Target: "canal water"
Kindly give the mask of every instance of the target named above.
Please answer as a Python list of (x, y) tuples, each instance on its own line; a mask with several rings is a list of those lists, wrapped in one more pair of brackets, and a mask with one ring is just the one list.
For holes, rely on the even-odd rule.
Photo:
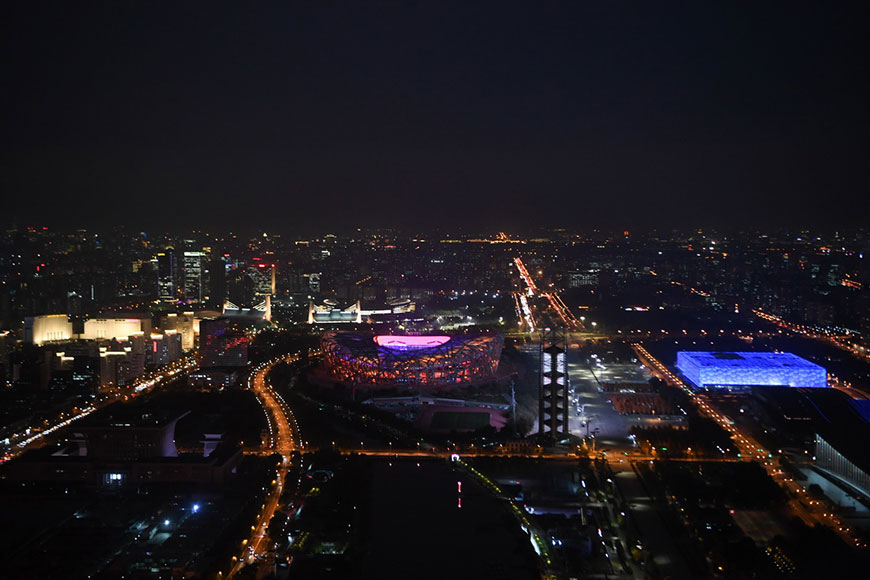
[(523, 580), (540, 577), (531, 544), (504, 500), (496, 498), (460, 470), (443, 460), (423, 460), (403, 459), (390, 461), (377, 459), (373, 460), (371, 481), (373, 504), (367, 552), (361, 563), (361, 577), (383, 579), (426, 579), (499, 578)]

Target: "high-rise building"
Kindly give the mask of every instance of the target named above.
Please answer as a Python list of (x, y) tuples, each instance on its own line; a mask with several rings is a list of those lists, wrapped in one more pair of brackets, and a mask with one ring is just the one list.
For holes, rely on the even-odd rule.
[(207, 269), (205, 277), (207, 281), (207, 290), (204, 294), (204, 300), (207, 306), (213, 308), (220, 308), (224, 303), (227, 297), (227, 293), (226, 264), (222, 258), (218, 257), (207, 262)]
[(176, 300), (175, 267), (175, 257), (173, 251), (159, 252), (156, 257), (157, 267), (157, 276), (158, 298), (162, 300)]
[(309, 289), (312, 293), (316, 295), (320, 293), (321, 287), (321, 272), (305, 274), (303, 275), (308, 278)]
[(184, 294), (188, 301), (202, 302), (203, 296), (203, 262), (206, 255), (200, 251), (185, 251), (183, 255), (183, 261), (182, 265), (183, 275), (183, 288)]
[(124, 385), (129, 380), (128, 363), (128, 352), (124, 351), (113, 351), (101, 349), (100, 355), (100, 366), (99, 370), (100, 378), (100, 388), (105, 389), (117, 387)]
[(256, 298), (254, 291), (255, 283), (252, 277), (244, 270), (237, 269), (228, 272), (230, 277), (227, 281), (227, 300), (241, 307), (249, 307), (259, 302)]
[(137, 378), (144, 374), (146, 361), (145, 346), (145, 332), (137, 332), (128, 336), (125, 347), (129, 347), (127, 359), (132, 377)]
[(146, 349), (148, 354), (150, 364), (160, 366), (173, 362), (181, 358), (182, 354), (182, 334), (174, 330), (167, 330), (162, 334), (150, 334), (150, 347)]
[(270, 264), (259, 262), (247, 268), (247, 273), (254, 283), (254, 295), (260, 297), (274, 295), (276, 291), (276, 269), (274, 264)]
[(181, 336), (183, 350), (188, 351), (194, 349), (194, 323), (195, 315), (193, 311), (188, 311), (181, 314), (174, 313), (170, 313), (162, 317), (160, 323), (160, 328), (165, 331), (172, 330), (177, 331)]
[(10, 333), (7, 331), (0, 331), (0, 387), (7, 380), (9, 373), (9, 347)]

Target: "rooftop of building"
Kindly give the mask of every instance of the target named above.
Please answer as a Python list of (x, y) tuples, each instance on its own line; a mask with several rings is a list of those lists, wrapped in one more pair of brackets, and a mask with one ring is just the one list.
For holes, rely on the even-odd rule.
[(742, 367), (746, 368), (763, 369), (798, 368), (807, 369), (822, 369), (824, 368), (803, 358), (788, 352), (727, 352), (705, 351), (679, 351), (678, 359), (682, 357), (702, 367), (729, 368)]
[(793, 388), (783, 387), (768, 387), (758, 392), (763, 399), (773, 404), (788, 418), (810, 420), (813, 430), (853, 463), (866, 472), (870, 474), (870, 448), (866, 443), (870, 438), (870, 400), (856, 400), (836, 389)]

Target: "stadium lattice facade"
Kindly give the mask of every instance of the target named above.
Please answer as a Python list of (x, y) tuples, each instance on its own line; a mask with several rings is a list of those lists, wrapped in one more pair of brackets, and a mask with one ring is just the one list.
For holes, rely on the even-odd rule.
[(446, 336), (398, 336), (353, 332), (328, 332), (321, 337), (321, 345), (326, 367), (332, 378), (353, 384), (382, 386), (401, 385), (446, 386), (491, 379), (496, 373), (503, 345), (503, 337), (499, 334), (477, 334)]

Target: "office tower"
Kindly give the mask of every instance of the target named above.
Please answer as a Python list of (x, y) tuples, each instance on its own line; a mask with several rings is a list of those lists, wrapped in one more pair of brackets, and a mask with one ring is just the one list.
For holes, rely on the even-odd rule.
[(221, 308), (227, 297), (227, 293), (226, 264), (222, 258), (218, 257), (207, 262), (207, 270), (205, 275), (207, 287), (204, 298), (206, 305), (211, 308)]
[(274, 264), (258, 263), (247, 268), (247, 273), (253, 282), (254, 286), (254, 295), (261, 297), (275, 294), (276, 278), (276, 269)]
[(182, 265), (183, 275), (183, 292), (188, 301), (201, 302), (203, 298), (203, 261), (205, 257), (204, 253), (200, 251), (185, 251), (183, 255), (183, 261)]
[(175, 270), (175, 259), (174, 252), (170, 251), (158, 253), (156, 257), (157, 265), (158, 298), (162, 300), (176, 300)]
[(194, 323), (195, 315), (193, 311), (188, 311), (180, 314), (174, 313), (170, 313), (162, 317), (160, 321), (160, 328), (165, 331), (173, 330), (178, 332), (181, 336), (183, 350), (188, 351), (194, 349), (194, 337), (195, 333), (194, 328)]

